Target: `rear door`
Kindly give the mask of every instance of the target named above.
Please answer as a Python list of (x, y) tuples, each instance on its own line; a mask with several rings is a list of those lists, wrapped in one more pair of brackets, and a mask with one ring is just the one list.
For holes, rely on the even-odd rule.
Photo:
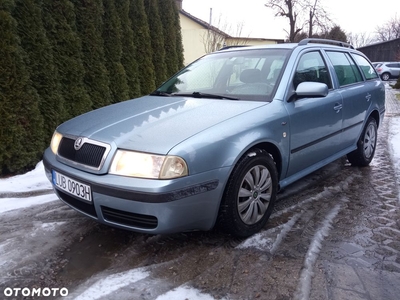
[[(342, 95), (343, 101), (343, 111), (342, 138), (341, 143), (343, 148), (347, 148), (355, 145), (361, 132), (368, 109), (371, 103), (372, 94), (371, 93), (371, 89), (368, 83), (364, 81), (364, 78), (351, 55), (347, 52), (335, 51), (325, 51), (334, 68), (336, 76), (336, 85), (338, 92)], [(374, 74), (376, 74), (372, 66), (371, 67)]]
[(400, 75), (400, 63), (394, 63), (389, 65), (391, 65), (391, 67), (390, 68), (392, 76), (395, 77), (399, 77)]

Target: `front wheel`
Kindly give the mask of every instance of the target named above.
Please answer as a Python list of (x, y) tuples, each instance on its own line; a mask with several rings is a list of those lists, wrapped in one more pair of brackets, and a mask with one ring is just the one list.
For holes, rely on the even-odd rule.
[(375, 118), (369, 118), (363, 131), (357, 144), (357, 149), (347, 155), (349, 162), (353, 165), (362, 167), (369, 165), (373, 158), (375, 153), (377, 138), (377, 124)]
[(272, 212), (276, 197), (278, 182), (278, 175), (274, 161), (268, 153), (259, 149), (253, 149), (240, 159), (233, 171), (228, 181), (226, 189), (221, 204), (219, 214), (219, 225), (226, 231), (237, 237), (248, 237), (261, 230), (265, 225)]

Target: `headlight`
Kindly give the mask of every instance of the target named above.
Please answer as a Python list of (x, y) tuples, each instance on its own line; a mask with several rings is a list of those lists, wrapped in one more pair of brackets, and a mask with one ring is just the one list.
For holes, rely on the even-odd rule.
[(56, 131), (55, 131), (52, 137), (51, 144), (50, 142), (50, 147), (53, 153), (56, 154), (57, 154), (58, 149), (60, 142), (62, 138), (62, 135)]
[(182, 158), (174, 156), (165, 156), (142, 153), (130, 151), (118, 150), (117, 151), (110, 168), (109, 173), (117, 175), (145, 178), (160, 179), (169, 179), (176, 178), (188, 175), (187, 165)]

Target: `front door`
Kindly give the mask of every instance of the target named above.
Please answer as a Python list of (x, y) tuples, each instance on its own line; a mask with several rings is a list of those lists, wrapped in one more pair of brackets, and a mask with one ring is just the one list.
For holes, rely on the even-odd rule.
[(342, 97), (338, 92), (332, 89), (332, 82), (326, 64), (319, 51), (312, 51), (304, 54), (300, 57), (293, 80), (293, 84), (295, 89), (300, 82), (309, 81), (326, 83), (329, 89), (329, 93), (326, 97), (304, 98), (293, 101), (286, 104), (290, 119), (290, 159), (287, 176), (294, 175), (300, 171), (307, 172), (315, 165), (333, 155), (341, 150), (342, 108), (343, 108)]

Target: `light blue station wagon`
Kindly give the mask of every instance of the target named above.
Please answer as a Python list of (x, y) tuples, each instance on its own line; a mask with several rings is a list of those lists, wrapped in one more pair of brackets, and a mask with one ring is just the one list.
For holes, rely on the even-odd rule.
[(254, 47), (232, 47), (202, 57), (176, 74), (150, 95), (112, 105), (81, 115), (62, 124), (55, 131), (50, 146), (44, 153), (45, 171), (58, 197), (64, 202), (80, 212), (105, 224), (144, 233), (160, 234), (196, 230), (210, 230), (217, 224), (234, 236), (245, 237), (262, 230), (271, 214), (278, 191), (308, 174), (345, 155), (353, 166), (367, 166), (373, 158), (377, 140), (377, 129), (383, 118), (385, 109), (385, 88), (369, 59), (348, 44), (335, 41), (305, 39), (297, 44), (282, 44)]

